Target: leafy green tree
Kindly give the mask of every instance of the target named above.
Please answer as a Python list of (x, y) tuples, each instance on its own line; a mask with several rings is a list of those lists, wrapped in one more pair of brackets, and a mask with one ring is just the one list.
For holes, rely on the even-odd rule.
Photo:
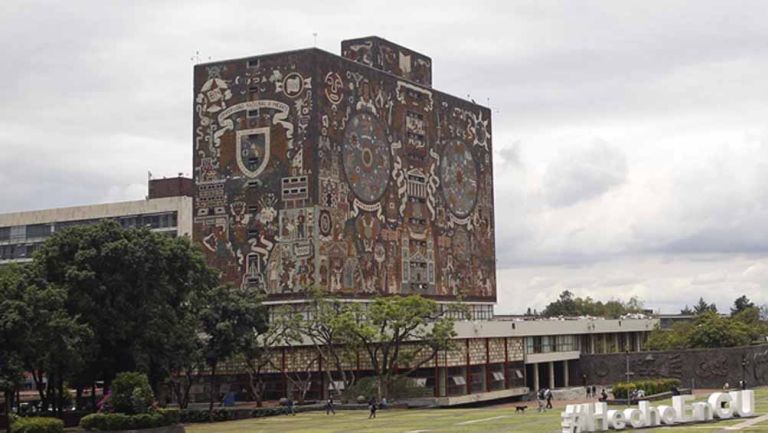
[(312, 365), (315, 359), (309, 359), (307, 368), (296, 371), (286, 369), (281, 363), (275, 364), (274, 360), (279, 352), (297, 344), (302, 344), (304, 336), (301, 332), (301, 323), (305, 320), (300, 312), (296, 311), (290, 306), (281, 306), (272, 312), (267, 328), (259, 334), (254, 333), (245, 336), (240, 354), (249, 377), (249, 392), (256, 402), (257, 406), (261, 406), (265, 389), (265, 384), (263, 380), (263, 370), (268, 366), (280, 371), (298, 392), (298, 400), (302, 402), (311, 382)]
[(671, 330), (661, 330), (658, 326), (651, 332), (645, 345), (646, 350), (659, 351), (679, 350), (688, 348), (688, 337), (691, 331), (693, 324), (689, 322), (679, 322), (673, 324)]
[(44, 410), (51, 404), (57, 412), (62, 410), (65, 402), (70, 397), (63, 384), (83, 365), (83, 355), (87, 353), (92, 334), (88, 326), (80, 321), (78, 316), (69, 314), (65, 308), (66, 292), (59, 287), (49, 284), (40, 278), (36, 267), (31, 266), (5, 268), (2, 272), (4, 276), (0, 285), (4, 286), (0, 298), (9, 305), (8, 311), (17, 314), (17, 318), (21, 320), (22, 328), (17, 330), (17, 337), (22, 339), (8, 348), (15, 351), (14, 358), (20, 361), (25, 370), (31, 372)]
[(680, 312), (681, 315), (694, 315), (694, 311), (686, 304), (685, 306)]
[(407, 366), (411, 367), (401, 375), (406, 376), (434, 359), (438, 352), (452, 347), (452, 338), (456, 336), (453, 320), (443, 315), (435, 301), (425, 299), (417, 295), (404, 296), (380, 297), (364, 307), (363, 304), (350, 304), (340, 315), (345, 322), (343, 329), (350, 333), (350, 340), (367, 355), (377, 378), (378, 397), (387, 397), (389, 386), (398, 376), (398, 366)]
[(740, 313), (745, 310), (751, 308), (756, 308), (755, 304), (749, 300), (749, 299), (746, 295), (742, 295), (734, 301), (734, 305), (731, 309), (731, 315), (733, 316)]
[(201, 311), (200, 317), (204, 339), (203, 351), (206, 362), (210, 369), (210, 398), (209, 411), (213, 410), (217, 390), (216, 383), (216, 370), (219, 363), (238, 354), (242, 353), (254, 336), (261, 334), (267, 330), (268, 324), (268, 315), (267, 310), (262, 304), (260, 298), (250, 291), (238, 289), (228, 285), (223, 285), (215, 288), (207, 294), (205, 305)]
[(590, 316), (610, 318), (619, 318), (626, 314), (643, 312), (643, 306), (641, 301), (637, 297), (632, 297), (629, 301), (625, 303), (619, 300), (610, 300), (604, 303), (601, 301), (596, 301), (589, 297), (583, 298), (577, 297), (570, 291), (566, 290), (559, 295), (559, 299), (547, 305), (545, 309), (542, 313), (545, 317), (572, 316)]
[(343, 385), (344, 389), (350, 388), (354, 383), (356, 378), (353, 370), (349, 370), (343, 367), (349, 364), (356, 355), (354, 340), (346, 328), (347, 318), (347, 304), (318, 290), (309, 291), (309, 307), (312, 317), (308, 320), (299, 320), (300, 334), (307, 336), (312, 343), (325, 368), (328, 382), (337, 393), (341, 392), (332, 374), (335, 370)]
[(729, 347), (748, 345), (751, 341), (751, 333), (749, 327), (744, 323), (726, 318), (721, 317), (715, 312), (709, 311), (701, 314), (697, 318), (688, 336), (688, 347), (697, 348), (706, 348)]
[(21, 382), (24, 369), (21, 354), (21, 350), (30, 330), (26, 321), (29, 315), (28, 308), (23, 302), (21, 294), (25, 286), (20, 268), (14, 265), (0, 266), (0, 389), (4, 392), (5, 414), (11, 413), (11, 405), (14, 395), (14, 391)]
[(175, 238), (143, 229), (124, 229), (114, 221), (104, 221), (94, 225), (73, 227), (55, 233), (35, 255), (34, 260), (40, 271), (40, 276), (49, 284), (66, 291), (65, 307), (71, 316), (78, 317), (93, 333), (92, 356), (88, 357), (82, 373), (93, 381), (100, 377), (109, 383), (118, 371), (146, 371), (154, 388), (167, 374), (175, 356), (173, 341), (193, 338), (197, 329), (188, 327), (191, 301), (216, 285), (218, 277), (206, 265), (202, 254), (185, 238)]

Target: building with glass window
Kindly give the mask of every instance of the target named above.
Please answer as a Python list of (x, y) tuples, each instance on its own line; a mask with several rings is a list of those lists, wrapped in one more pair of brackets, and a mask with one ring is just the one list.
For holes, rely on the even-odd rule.
[(21, 263), (31, 261), (33, 252), (49, 237), (55, 232), (71, 226), (93, 224), (106, 219), (117, 221), (124, 227), (147, 227), (153, 231), (165, 233), (174, 236), (191, 236), (192, 226), (192, 215), (191, 178), (177, 178), (149, 180), (150, 193), (145, 200), (132, 201), (40, 210), (0, 214), (0, 265), (14, 262)]

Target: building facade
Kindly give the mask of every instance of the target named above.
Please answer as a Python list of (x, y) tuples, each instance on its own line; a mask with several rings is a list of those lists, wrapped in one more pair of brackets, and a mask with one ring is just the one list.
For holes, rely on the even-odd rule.
[[(22, 263), (31, 261), (33, 252), (49, 237), (55, 232), (71, 226), (93, 224), (106, 219), (117, 221), (124, 227), (147, 227), (154, 231), (166, 233), (175, 236), (191, 236), (192, 228), (192, 195), (173, 195), (175, 186), (184, 182), (184, 178), (149, 180), (150, 194), (143, 200), (81, 206), (0, 214), (0, 265), (10, 263)], [(162, 191), (162, 197), (157, 198), (152, 191)], [(191, 180), (187, 178), (186, 182), (191, 185)]]
[(450, 302), (460, 295), (465, 300), (487, 305), (496, 301), (492, 160), (490, 109), (431, 89), (431, 59), (376, 37), (341, 42), (343, 57), (312, 49), (197, 65), (195, 69), (194, 174), (196, 189), (194, 208), (194, 238), (205, 250), (209, 263), (220, 270), (225, 281), (265, 293), (271, 301), (300, 298), (307, 287), (317, 287), (346, 298), (367, 298), (375, 295), (414, 294)]

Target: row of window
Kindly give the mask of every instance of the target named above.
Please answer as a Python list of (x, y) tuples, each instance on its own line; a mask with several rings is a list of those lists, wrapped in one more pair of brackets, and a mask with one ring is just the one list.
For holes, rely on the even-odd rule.
[[(70, 227), (96, 224), (103, 219), (87, 219), (71, 221), (6, 227), (0, 227), (0, 242), (25, 243), (32, 241), (44, 240), (55, 232)], [(166, 213), (125, 216), (112, 218), (125, 228), (130, 228), (147, 227), (153, 229), (172, 228), (177, 227), (177, 212), (170, 212)]]

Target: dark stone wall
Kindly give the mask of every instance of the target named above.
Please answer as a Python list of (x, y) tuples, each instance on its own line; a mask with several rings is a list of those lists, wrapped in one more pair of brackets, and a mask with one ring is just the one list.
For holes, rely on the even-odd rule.
[[(195, 190), (193, 238), (203, 249), (209, 264), (220, 270), (222, 280), (267, 294), (272, 299), (302, 298), (305, 288), (315, 286), (345, 297), (363, 298), (380, 295), (416, 293), (438, 299), (452, 300), (461, 294), (465, 300), (493, 302), (496, 298), (491, 131), (490, 109), (392, 75), (408, 76), (407, 71), (379, 69), (316, 49), (309, 49), (195, 66), (194, 171)], [(426, 73), (409, 79), (429, 84)], [(415, 54), (402, 55), (402, 61), (422, 58)]]
[[(638, 352), (629, 354), (629, 370), (634, 373), (632, 379), (655, 378), (663, 377), (680, 379), (684, 386), (689, 387), (693, 380), (696, 388), (721, 388), (727, 381), (733, 388), (744, 376), (749, 386), (768, 385), (768, 345), (733, 348), (702, 349), (656, 352)], [(607, 385), (625, 380), (627, 354), (621, 354), (602, 354), (582, 355), (576, 377), (581, 385), (585, 374), (587, 383)]]

